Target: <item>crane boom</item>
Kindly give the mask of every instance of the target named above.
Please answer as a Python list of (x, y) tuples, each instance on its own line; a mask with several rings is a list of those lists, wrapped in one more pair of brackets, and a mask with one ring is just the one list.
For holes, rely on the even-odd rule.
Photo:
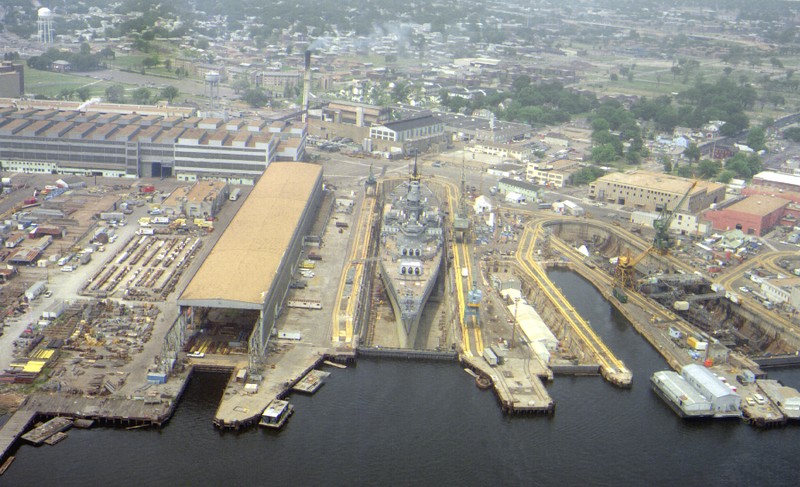
[(669, 234), (669, 228), (676, 211), (677, 211), (688, 197), (690, 193), (697, 185), (699, 181), (695, 180), (683, 195), (673, 209), (669, 210), (666, 204), (658, 217), (653, 223), (655, 234), (652, 247), (655, 252), (660, 255), (666, 255), (672, 247), (674, 243)]

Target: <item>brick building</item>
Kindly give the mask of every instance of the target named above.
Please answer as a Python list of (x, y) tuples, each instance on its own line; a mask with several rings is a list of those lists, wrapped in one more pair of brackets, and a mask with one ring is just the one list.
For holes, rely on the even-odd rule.
[(715, 209), (705, 212), (704, 218), (710, 221), (713, 229), (723, 231), (735, 229), (742, 230), (745, 234), (762, 236), (778, 225), (787, 207), (791, 202), (786, 199), (763, 195), (749, 197), (721, 209)]

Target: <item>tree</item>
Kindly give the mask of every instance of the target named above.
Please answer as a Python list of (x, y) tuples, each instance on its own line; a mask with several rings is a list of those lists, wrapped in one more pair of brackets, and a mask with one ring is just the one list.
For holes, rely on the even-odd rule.
[(754, 127), (749, 130), (746, 141), (747, 146), (758, 152), (765, 148), (766, 138), (766, 134), (764, 128), (760, 127)]
[(682, 165), (684, 166), (679, 166), (677, 169), (677, 175), (684, 178), (691, 178), (695, 175), (693, 175), (693, 171), (691, 167), (687, 165)]
[(250, 87), (250, 82), (246, 76), (238, 76), (232, 84), (233, 89), (236, 94), (247, 91)]
[(89, 87), (85, 86), (80, 88), (76, 89), (76, 94), (81, 101), (84, 102), (88, 100), (91, 96), (91, 90)]
[(697, 169), (697, 174), (700, 178), (705, 179), (710, 179), (716, 176), (720, 172), (722, 168), (722, 164), (717, 161), (706, 159), (704, 159), (699, 162)]
[(573, 175), (572, 180), (572, 184), (579, 186), (591, 183), (604, 174), (604, 172), (601, 168), (593, 166), (587, 166), (576, 171)]
[(132, 94), (132, 100), (135, 104), (139, 104), (143, 105), (149, 103), (152, 96), (151, 91), (147, 88), (142, 87), (135, 90)]
[(115, 51), (110, 47), (106, 47), (100, 51), (99, 55), (105, 59), (115, 59)]
[(668, 156), (664, 155), (659, 158), (663, 168), (664, 172), (668, 174), (672, 172), (673, 168), (672, 162)]
[(736, 175), (733, 171), (729, 170), (724, 170), (719, 173), (719, 174), (717, 178), (717, 181), (721, 183), (726, 184), (730, 183), (732, 179), (734, 179)]
[(157, 55), (153, 55), (147, 57), (142, 60), (142, 67), (148, 69), (157, 66), (160, 62), (160, 61)]
[(615, 161), (620, 157), (613, 145), (608, 143), (596, 147), (592, 149), (591, 157), (594, 162), (601, 164), (606, 164)]
[(121, 85), (113, 85), (108, 87), (105, 92), (107, 101), (111, 103), (124, 103), (125, 99), (125, 88)]
[(178, 89), (174, 86), (170, 85), (165, 87), (161, 90), (160, 97), (167, 99), (169, 103), (172, 103), (174, 99), (178, 97), (180, 93)]
[(690, 163), (699, 161), (701, 156), (701, 152), (699, 148), (696, 143), (692, 142), (684, 149), (683, 154), (690, 162)]
[(263, 89), (257, 88), (250, 88), (245, 91), (242, 96), (242, 100), (247, 103), (252, 107), (256, 108), (261, 107), (268, 103), (269, 98), (266, 94)]

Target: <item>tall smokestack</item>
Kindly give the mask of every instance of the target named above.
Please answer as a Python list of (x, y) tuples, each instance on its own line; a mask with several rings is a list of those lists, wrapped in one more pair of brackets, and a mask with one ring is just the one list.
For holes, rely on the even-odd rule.
[(309, 105), (309, 95), (312, 81), (311, 72), (311, 50), (306, 50), (304, 54), (304, 74), (303, 85), (302, 112), (302, 122), (307, 122)]

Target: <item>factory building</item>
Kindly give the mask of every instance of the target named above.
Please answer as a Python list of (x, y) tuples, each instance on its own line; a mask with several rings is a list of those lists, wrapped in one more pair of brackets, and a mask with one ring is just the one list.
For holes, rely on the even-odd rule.
[(771, 196), (756, 195), (745, 198), (724, 208), (717, 208), (706, 211), (702, 217), (710, 221), (713, 229), (724, 231), (738, 229), (749, 235), (763, 236), (779, 224), (787, 208), (791, 202), (785, 199)]
[(774, 188), (775, 190), (796, 191), (800, 191), (800, 176), (797, 176), (769, 171), (763, 171), (753, 176), (752, 181), (752, 185), (759, 185)]
[(597, 201), (618, 204), (639, 210), (660, 212), (665, 208), (676, 211), (675, 204), (689, 191), (688, 196), (680, 209), (689, 213), (696, 213), (707, 208), (713, 204), (722, 202), (725, 198), (726, 188), (723, 184), (701, 181), (691, 190), (692, 181), (687, 179), (665, 174), (634, 170), (623, 173), (613, 173), (605, 175), (590, 184), (589, 197)]
[[(253, 182), (281, 153), (286, 159), (303, 160), (306, 130), (290, 124), (276, 132), (266, 129), (263, 120), (239, 121), (235, 123), (197, 117), (169, 115), (172, 111), (168, 109), (162, 114), (153, 106), (147, 114), (139, 112), (135, 106), (130, 106), (122, 113), (113, 105), (106, 111), (48, 108), (38, 109), (21, 109), (13, 105), (0, 108), (0, 162), (5, 170), (32, 173), (60, 173), (117, 177), (169, 177), (175, 175), (181, 180), (192, 181), (206, 177), (226, 179), (234, 183)], [(103, 107), (91, 106), (95, 110)]]
[(504, 194), (515, 193), (521, 195), (525, 201), (536, 201), (537, 197), (538, 189), (534, 184), (525, 181), (521, 181), (509, 178), (503, 178), (498, 181), (498, 188), (499, 192)]
[(178, 304), (182, 307), (181, 320), (204, 326), (203, 319), (215, 310), (235, 310), (252, 318), (248, 332), (250, 337), (248, 350), (252, 358), (263, 357), (276, 319), (281, 312), (290, 284), (293, 267), (297, 264), (303, 244), (303, 238), (310, 230), (322, 199), (322, 168), (316, 164), (277, 162), (269, 166), (179, 299)]
[(373, 150), (404, 153), (408, 153), (414, 150), (419, 151), (425, 151), (431, 146), (445, 142), (444, 124), (441, 119), (430, 114), (421, 114), (410, 118), (371, 126), (369, 136), (372, 140)]

